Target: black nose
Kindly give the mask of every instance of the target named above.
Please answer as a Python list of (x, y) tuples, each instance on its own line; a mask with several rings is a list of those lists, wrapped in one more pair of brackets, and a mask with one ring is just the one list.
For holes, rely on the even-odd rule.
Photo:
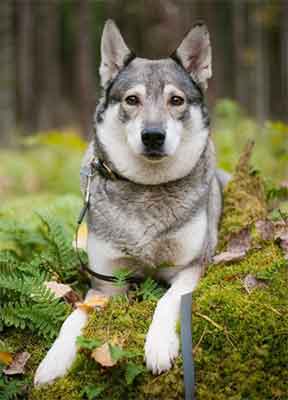
[(161, 129), (155, 128), (147, 128), (142, 131), (142, 141), (145, 146), (149, 149), (154, 150), (158, 150), (161, 148), (165, 141), (165, 131)]

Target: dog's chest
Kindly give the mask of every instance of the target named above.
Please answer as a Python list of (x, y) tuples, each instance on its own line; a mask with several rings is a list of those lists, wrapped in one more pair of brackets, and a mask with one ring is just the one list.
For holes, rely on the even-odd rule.
[(194, 192), (185, 188), (162, 188), (149, 191), (139, 190), (130, 190), (129, 185), (123, 185), (119, 188), (113, 182), (109, 182), (104, 185), (98, 184), (91, 197), (91, 203), (88, 222), (98, 240), (108, 243), (114, 258), (117, 253), (117, 258), (136, 258), (146, 264), (159, 265), (163, 264), (185, 265), (200, 254), (207, 231), (207, 215), (205, 201), (205, 195), (200, 203), (200, 192)]

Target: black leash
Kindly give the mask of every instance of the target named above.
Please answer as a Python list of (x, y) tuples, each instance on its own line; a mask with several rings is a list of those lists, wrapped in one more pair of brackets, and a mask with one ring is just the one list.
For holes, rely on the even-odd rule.
[[(181, 305), (180, 309), (181, 319), (181, 332), (182, 352), (183, 362), (184, 378), (185, 400), (195, 400), (195, 370), (193, 358), (192, 347), (192, 292), (186, 294), (181, 297)], [(104, 161), (93, 158), (88, 167), (81, 168), (81, 174), (87, 178), (87, 183), (84, 203), (77, 221), (75, 236), (76, 251), (82, 271), (98, 279), (113, 283), (117, 282), (117, 278), (114, 276), (110, 276), (98, 273), (90, 269), (83, 261), (80, 255), (78, 244), (78, 237), (79, 229), (89, 208), (90, 196), (90, 188), (93, 177), (98, 173), (106, 179), (129, 181), (110, 169)], [(125, 279), (127, 283), (141, 283), (144, 279), (134, 276), (132, 276)]]

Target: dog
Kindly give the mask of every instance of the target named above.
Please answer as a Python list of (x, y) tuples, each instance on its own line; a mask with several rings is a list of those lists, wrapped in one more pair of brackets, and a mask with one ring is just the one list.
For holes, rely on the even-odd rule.
[[(129, 50), (114, 21), (107, 20), (102, 35), (100, 73), (103, 95), (96, 109), (95, 118), (95, 134), (84, 157), (83, 166), (88, 166), (93, 156), (101, 160), (119, 179), (109, 179), (98, 174), (92, 179), (90, 190), (90, 204), (87, 217), (88, 231), (87, 248), (90, 268), (99, 274), (112, 275), (119, 266), (128, 266), (138, 276), (150, 275), (168, 283), (170, 287), (157, 304), (145, 343), (145, 357), (147, 368), (155, 374), (159, 374), (170, 369), (179, 352), (179, 340), (176, 329), (182, 295), (194, 290), (204, 270), (204, 264), (211, 260), (217, 241), (218, 224), (221, 212), (222, 198), (221, 189), (228, 176), (217, 172), (215, 164), (215, 153), (209, 130), (209, 119), (204, 97), (208, 79), (212, 77), (210, 37), (206, 26), (201, 23), (195, 25), (185, 37), (175, 52), (167, 59), (151, 60), (137, 57)], [(58, 337), (37, 370), (34, 384), (48, 383), (65, 374), (70, 367), (76, 355), (76, 339), (87, 322), (87, 314), (76, 308), (64, 323)], [(110, 296), (121, 290), (111, 283), (92, 277), (91, 281), (92, 287)], [(87, 187), (87, 177), (82, 177), (81, 186), (84, 194)], [(172, 266), (157, 268), (163, 262)]]

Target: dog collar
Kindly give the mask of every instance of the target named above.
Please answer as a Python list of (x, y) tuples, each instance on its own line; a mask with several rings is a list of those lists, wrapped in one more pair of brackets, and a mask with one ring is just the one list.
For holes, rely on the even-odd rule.
[(117, 180), (121, 180), (128, 181), (128, 179), (122, 176), (115, 171), (110, 168), (107, 162), (99, 158), (97, 158), (93, 157), (88, 166), (83, 166), (80, 170), (80, 175), (87, 177), (87, 179), (92, 178), (96, 175), (97, 171), (103, 178), (113, 180), (113, 181)]

